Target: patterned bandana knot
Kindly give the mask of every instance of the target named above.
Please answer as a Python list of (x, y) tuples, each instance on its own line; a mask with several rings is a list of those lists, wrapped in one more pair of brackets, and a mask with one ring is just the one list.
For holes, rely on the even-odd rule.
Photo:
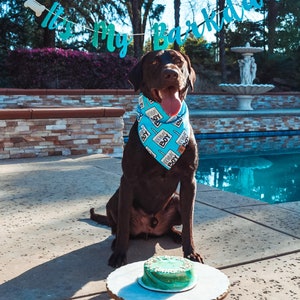
[(160, 104), (147, 98), (143, 95), (139, 96), (139, 103), (137, 107), (138, 134), (142, 143), (148, 152), (161, 164), (168, 170), (176, 163), (180, 156), (184, 152), (189, 140), (190, 129), (189, 120), (189, 112), (186, 104), (183, 100), (179, 113), (175, 116), (169, 117), (163, 109)]

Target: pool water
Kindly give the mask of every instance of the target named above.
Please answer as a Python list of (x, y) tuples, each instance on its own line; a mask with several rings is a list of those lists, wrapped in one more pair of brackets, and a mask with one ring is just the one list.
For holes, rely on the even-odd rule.
[(246, 196), (273, 204), (278, 203), (282, 203), (296, 201), (300, 201), (300, 153), (290, 153), (274, 154), (265, 153), (258, 155), (249, 155), (245, 156), (232, 154), (220, 156), (212, 156), (200, 157), (199, 167), (196, 176), (197, 182), (231, 192)]

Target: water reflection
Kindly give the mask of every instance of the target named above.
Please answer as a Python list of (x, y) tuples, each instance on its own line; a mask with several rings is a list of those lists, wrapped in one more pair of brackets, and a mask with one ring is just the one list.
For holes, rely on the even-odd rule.
[(300, 153), (298, 154), (291, 154), (250, 156), (246, 157), (238, 156), (230, 156), (204, 159), (200, 157), (200, 162), (197, 174), (197, 181), (204, 184), (257, 199), (271, 203), (275, 203), (295, 201), (300, 201)]

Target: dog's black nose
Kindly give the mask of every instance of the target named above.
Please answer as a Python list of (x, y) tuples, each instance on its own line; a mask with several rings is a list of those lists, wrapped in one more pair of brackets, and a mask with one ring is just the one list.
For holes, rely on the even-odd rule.
[(166, 69), (163, 71), (163, 75), (164, 79), (177, 79), (178, 77), (178, 72), (176, 70), (170, 69)]

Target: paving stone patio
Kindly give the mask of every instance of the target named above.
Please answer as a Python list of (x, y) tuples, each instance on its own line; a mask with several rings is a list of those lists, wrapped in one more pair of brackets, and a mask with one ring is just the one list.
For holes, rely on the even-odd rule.
[[(59, 300), (64, 299), (110, 299), (106, 292), (105, 279), (114, 270), (107, 265), (112, 239), (110, 229), (96, 224), (89, 220), (89, 208), (94, 207), (99, 211), (105, 212), (105, 204), (118, 185), (121, 173), (120, 164), (121, 160), (100, 155), (85, 156), (57, 157), (5, 160), (0, 161), (0, 238), (1, 242), (0, 255), (0, 299), (28, 300), (43, 299)], [(293, 300), (300, 300), (300, 202), (272, 205), (205, 186), (199, 184), (195, 208), (194, 233), (196, 246), (205, 258), (205, 263), (222, 270), (229, 278), (231, 283), (230, 292), (226, 299)], [(129, 263), (146, 259), (155, 254), (182, 255), (181, 248), (166, 237), (146, 240), (135, 240), (131, 242), (128, 257)]]

